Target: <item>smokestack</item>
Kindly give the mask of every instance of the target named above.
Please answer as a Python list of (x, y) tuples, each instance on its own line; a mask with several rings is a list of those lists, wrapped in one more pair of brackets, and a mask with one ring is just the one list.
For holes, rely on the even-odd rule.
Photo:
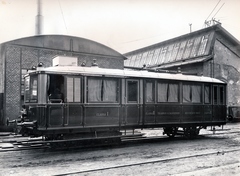
[(43, 21), (42, 10), (42, 4), (41, 0), (37, 0), (37, 9), (36, 24), (36, 35), (41, 35), (42, 33), (42, 25)]

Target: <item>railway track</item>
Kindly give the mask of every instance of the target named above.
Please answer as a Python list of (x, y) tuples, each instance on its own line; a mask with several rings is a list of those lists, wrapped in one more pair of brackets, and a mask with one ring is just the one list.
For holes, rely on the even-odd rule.
[(114, 165), (114, 166), (98, 168), (94, 169), (84, 170), (75, 172), (71, 172), (60, 174), (54, 175), (57, 176), (73, 175), (80, 174), (90, 174), (98, 172), (103, 171), (125, 168), (141, 166), (146, 165), (152, 164), (161, 163), (167, 162), (180, 160), (193, 158), (197, 157), (201, 157), (215, 155), (223, 155), (227, 153), (231, 153), (240, 151), (240, 148), (236, 149), (229, 150), (219, 151), (204, 153), (200, 154), (190, 155), (178, 157), (169, 158), (165, 159), (160, 159), (144, 162), (132, 163), (132, 164)]
[[(9, 135), (11, 136), (3, 135), (5, 136), (0, 136), (0, 152), (16, 151), (27, 150), (46, 149), (50, 149), (54, 147), (53, 146), (57, 149), (86, 148), (91, 147), (95, 147), (111, 145), (111, 142), (103, 144), (97, 145), (74, 146), (71, 147), (71, 143), (77, 142), (82, 139), (63, 140), (49, 141), (43, 141), (42, 138), (28, 138), (17, 135)], [(143, 133), (138, 132), (134, 132), (136, 133), (131, 135), (128, 134), (121, 136), (121, 145), (126, 145), (132, 143), (157, 142), (155, 141), (171, 140), (166, 136), (147, 136)], [(229, 128), (225, 129), (220, 129), (211, 131), (211, 133), (206, 133), (198, 135), (198, 139), (202, 138), (206, 136), (213, 136), (226, 135), (240, 133), (240, 128), (236, 128), (234, 129), (238, 131), (232, 131), (231, 132)], [(69, 143), (69, 145), (64, 145), (59, 147), (56, 145), (51, 145), (54, 144), (65, 143)], [(181, 136), (177, 136), (173, 139), (176, 140), (180, 140), (185, 139)]]

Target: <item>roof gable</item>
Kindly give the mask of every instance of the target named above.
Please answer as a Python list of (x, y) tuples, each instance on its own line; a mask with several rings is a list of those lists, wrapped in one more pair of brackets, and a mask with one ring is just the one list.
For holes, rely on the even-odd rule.
[(188, 64), (189, 62), (192, 63), (202, 62), (211, 58), (212, 54), (213, 48), (216, 38), (219, 38), (220, 35), (226, 38), (229, 42), (233, 44), (238, 51), (240, 51), (240, 42), (235, 38), (228, 32), (219, 24), (212, 26), (187, 34), (165, 41), (130, 52), (125, 54), (128, 59), (124, 61), (125, 68), (126, 67), (142, 68), (144, 65), (150, 68), (155, 67), (161, 68), (165, 68), (173, 66), (178, 66)]
[(206, 31), (208, 32), (200, 33), (196, 33), (193, 35), (184, 35), (186, 36), (179, 38), (174, 39), (176, 40), (170, 40), (167, 42), (161, 42), (161, 43), (144, 48), (126, 54), (124, 55), (130, 59), (126, 60), (125, 61), (125, 66), (134, 67), (143, 67), (141, 66), (145, 65), (148, 67), (156, 67), (167, 64), (182, 61), (180, 62), (187, 60), (191, 58), (197, 58), (212, 54), (211, 53), (211, 48), (213, 44), (214, 38), (214, 32), (212, 31)]
[(123, 55), (116, 51), (104, 45), (94, 41), (78, 37), (62, 35), (41, 35), (37, 36), (33, 36), (10, 41), (2, 44), (11, 44), (32, 47), (44, 48), (56, 50), (63, 50), (67, 51), (83, 53), (83, 54), (100, 55), (112, 57), (119, 57), (125, 59), (127, 59)]

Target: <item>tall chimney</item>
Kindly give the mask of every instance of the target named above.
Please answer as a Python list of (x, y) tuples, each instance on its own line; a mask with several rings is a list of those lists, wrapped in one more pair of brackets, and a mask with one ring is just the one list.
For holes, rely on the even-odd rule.
[(37, 0), (37, 9), (36, 24), (36, 35), (41, 35), (42, 33), (42, 25), (43, 21), (42, 10), (42, 4), (41, 0)]

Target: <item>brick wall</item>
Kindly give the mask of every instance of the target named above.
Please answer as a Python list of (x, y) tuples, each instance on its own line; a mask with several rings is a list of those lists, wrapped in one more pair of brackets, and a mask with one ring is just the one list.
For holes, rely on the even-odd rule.
[(7, 46), (6, 51), (6, 68), (5, 66), (6, 71), (5, 82), (5, 101), (6, 99), (5, 106), (6, 118), (12, 119), (16, 118), (19, 114), (20, 106), (20, 87), (21, 73), (21, 69), (20, 65), (21, 61), (21, 50), (19, 47), (15, 46)]
[(89, 67), (95, 58), (98, 66), (102, 68), (106, 68), (123, 69), (123, 58), (111, 58), (106, 56), (90, 55), (86, 55), (79, 53), (60, 50), (53, 50), (41, 48), (30, 47), (14, 45), (7, 45), (5, 52), (6, 52), (6, 85), (5, 93), (6, 97), (5, 114), (5, 119), (2, 121), (6, 121), (7, 118), (11, 120), (19, 116), (20, 109), (21, 105), (21, 69), (30, 69), (34, 66), (37, 66), (38, 62), (42, 62), (46, 68), (52, 65), (52, 58), (59, 55), (73, 56), (78, 57), (78, 64), (81, 65), (83, 61), (87, 64), (85, 65)]

